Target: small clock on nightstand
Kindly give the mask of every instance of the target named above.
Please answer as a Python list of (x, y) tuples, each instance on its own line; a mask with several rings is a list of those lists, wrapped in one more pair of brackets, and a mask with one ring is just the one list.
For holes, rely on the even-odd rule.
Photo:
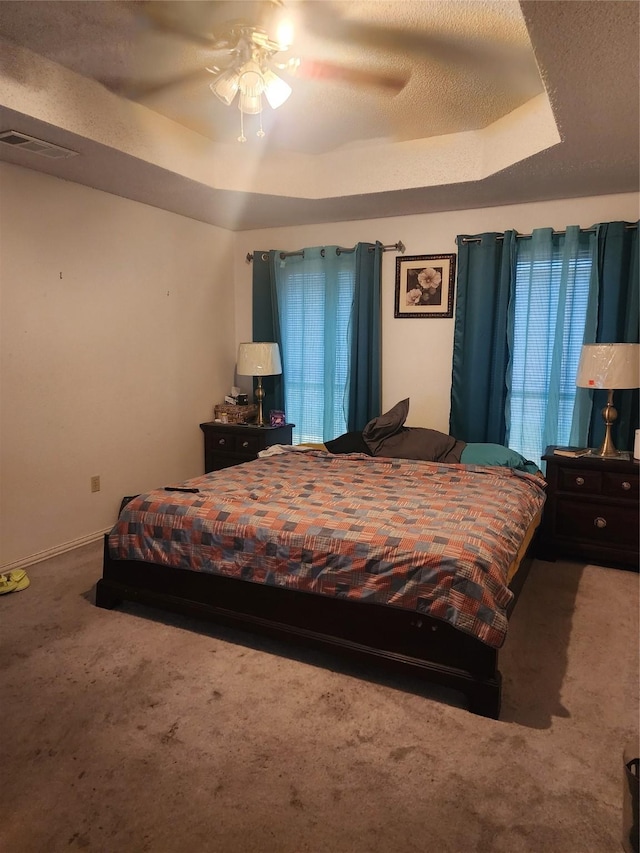
[(638, 570), (640, 533), (639, 510), (640, 463), (636, 460), (623, 458), (606, 458), (590, 455), (575, 458), (556, 455), (554, 446), (549, 446), (542, 458), (546, 463), (547, 498), (544, 510), (538, 554), (541, 558), (554, 560), (561, 555)]

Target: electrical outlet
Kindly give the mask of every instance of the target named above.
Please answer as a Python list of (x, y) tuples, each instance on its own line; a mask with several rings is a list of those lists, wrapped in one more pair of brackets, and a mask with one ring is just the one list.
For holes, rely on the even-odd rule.
[(92, 476), (90, 481), (91, 487), (91, 493), (99, 492), (101, 487), (100, 484), (100, 476)]

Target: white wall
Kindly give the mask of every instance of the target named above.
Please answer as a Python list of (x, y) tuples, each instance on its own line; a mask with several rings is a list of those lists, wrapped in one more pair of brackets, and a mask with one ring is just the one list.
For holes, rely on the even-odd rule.
[[(274, 249), (293, 251), (308, 246), (339, 244), (348, 247), (359, 241), (380, 241), (387, 246), (401, 240), (406, 246), (405, 256), (457, 252), (455, 239), (458, 234), (471, 234), (515, 228), (521, 233), (530, 233), (533, 228), (549, 226), (561, 231), (568, 225), (588, 227), (597, 222), (638, 219), (640, 194), (635, 193), (542, 202), (538, 203), (370, 220), (250, 231), (235, 234), (236, 341), (251, 340), (251, 265), (246, 263), (247, 252)], [(383, 410), (387, 409), (406, 396), (411, 398), (408, 425), (423, 426), (448, 432), (454, 319), (394, 319), (396, 252), (391, 251), (384, 254), (382, 277), (383, 345)]]
[[(221, 400), (233, 381), (235, 342), (233, 336), (232, 233), (167, 212), (15, 166), (0, 163), (0, 284), (1, 288), (0, 457), (0, 567), (90, 537), (114, 523), (121, 497), (203, 473), (203, 442), (199, 423), (212, 418), (214, 403)], [(90, 477), (101, 476), (101, 492), (90, 492)]]

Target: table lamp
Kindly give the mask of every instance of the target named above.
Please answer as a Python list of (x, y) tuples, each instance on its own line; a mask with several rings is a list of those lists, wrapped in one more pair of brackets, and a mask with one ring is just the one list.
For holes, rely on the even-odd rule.
[(611, 435), (611, 428), (617, 417), (617, 411), (613, 404), (614, 389), (634, 389), (640, 387), (640, 344), (607, 343), (609, 344), (583, 344), (576, 380), (576, 386), (597, 389), (604, 389), (608, 391), (607, 405), (601, 410), (606, 427), (604, 439), (599, 449), (592, 451), (592, 455), (608, 458), (615, 458), (623, 455), (615, 448)]
[(279, 348), (277, 343), (269, 342), (247, 342), (239, 344), (237, 363), (237, 374), (257, 377), (258, 381), (255, 396), (258, 403), (258, 417), (257, 424), (264, 427), (263, 408), (264, 390), (262, 384), (262, 376), (277, 375), (282, 373), (282, 369)]

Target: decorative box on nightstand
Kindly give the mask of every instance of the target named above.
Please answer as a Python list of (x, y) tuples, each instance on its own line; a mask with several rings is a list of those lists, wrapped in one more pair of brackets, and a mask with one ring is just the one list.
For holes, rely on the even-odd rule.
[(544, 512), (538, 554), (544, 559), (555, 560), (557, 556), (564, 555), (599, 563), (613, 564), (638, 570), (640, 529), (639, 518), (640, 463), (631, 459), (607, 459), (591, 455), (573, 458), (556, 455), (551, 445), (542, 458), (546, 462), (547, 496)]
[(221, 469), (256, 459), (260, 451), (276, 444), (291, 444), (293, 424), (287, 424), (278, 427), (209, 422), (200, 424), (204, 434), (205, 464), (205, 473)]

